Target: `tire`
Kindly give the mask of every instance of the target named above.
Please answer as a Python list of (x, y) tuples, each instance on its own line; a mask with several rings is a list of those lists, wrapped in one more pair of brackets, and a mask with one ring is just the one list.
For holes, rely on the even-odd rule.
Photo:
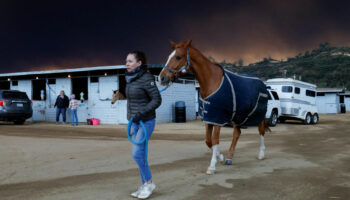
[(317, 113), (316, 113), (312, 116), (312, 120), (311, 123), (313, 124), (317, 124), (319, 120), (319, 117)]
[(278, 119), (278, 113), (274, 110), (273, 110), (270, 117), (269, 122), (269, 126), (273, 127), (276, 126)]
[(307, 125), (311, 124), (312, 118), (311, 114), (309, 113), (308, 112), (304, 120), (303, 121), (304, 124)]
[(23, 125), (25, 121), (26, 120), (20, 120), (18, 121), (14, 121), (14, 124), (19, 125)]

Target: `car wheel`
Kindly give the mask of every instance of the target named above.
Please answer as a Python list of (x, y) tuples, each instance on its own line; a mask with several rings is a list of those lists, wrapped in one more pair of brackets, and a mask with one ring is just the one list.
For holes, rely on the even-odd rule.
[(26, 120), (20, 120), (18, 121), (14, 121), (14, 124), (19, 125), (23, 125), (25, 121)]
[(274, 110), (273, 110), (270, 117), (269, 121), (269, 125), (272, 127), (276, 126), (278, 118), (277, 112)]
[(311, 123), (312, 119), (312, 117), (310, 113), (307, 113), (307, 114), (303, 122), (305, 125), (309, 125)]
[(317, 113), (315, 113), (312, 117), (312, 122), (310, 123), (314, 124), (317, 124), (319, 120), (319, 117)]

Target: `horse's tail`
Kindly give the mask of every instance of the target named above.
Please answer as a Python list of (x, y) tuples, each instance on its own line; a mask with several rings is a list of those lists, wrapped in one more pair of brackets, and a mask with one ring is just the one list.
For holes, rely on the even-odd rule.
[(272, 132), (270, 128), (269, 127), (269, 123), (268, 119), (265, 118), (264, 121), (264, 128), (265, 132)]

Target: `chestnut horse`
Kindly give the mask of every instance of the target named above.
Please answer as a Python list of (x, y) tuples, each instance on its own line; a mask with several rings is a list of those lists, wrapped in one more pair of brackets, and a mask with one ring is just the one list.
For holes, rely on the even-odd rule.
[[(218, 65), (213, 63), (202, 54), (201, 52), (191, 45), (191, 40), (188, 41), (177, 43), (170, 41), (173, 51), (169, 56), (164, 68), (159, 75), (159, 80), (162, 85), (168, 85), (178, 77), (190, 70), (193, 72), (200, 85), (200, 98), (205, 99), (215, 93), (221, 85), (224, 78), (224, 70)], [(207, 171), (207, 174), (214, 174), (217, 158), (222, 162), (224, 161), (224, 157), (220, 152), (218, 147), (221, 125), (210, 123), (205, 123), (206, 131), (206, 139), (205, 141), (207, 146), (212, 149), (212, 156), (210, 164)], [(241, 134), (241, 128), (239, 124), (232, 121), (233, 126), (234, 124), (233, 139), (224, 163), (227, 165), (232, 165), (232, 160), (237, 142)], [(265, 131), (270, 131), (267, 124), (266, 120), (262, 120), (257, 123), (260, 136), (260, 148), (258, 156), (260, 160), (264, 159), (264, 150), (265, 152), (264, 137)]]
[(120, 92), (118, 91), (120, 90), (113, 90), (112, 99), (111, 104), (113, 104), (117, 101), (120, 100), (124, 100), (127, 98)]

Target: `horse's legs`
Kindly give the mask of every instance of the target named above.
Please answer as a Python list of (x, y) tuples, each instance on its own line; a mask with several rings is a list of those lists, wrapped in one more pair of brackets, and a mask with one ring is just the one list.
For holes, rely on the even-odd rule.
[(232, 165), (232, 160), (234, 153), (234, 151), (236, 147), (237, 142), (241, 134), (241, 132), (240, 127), (236, 126), (234, 128), (233, 134), (233, 138), (230, 148), (229, 147), (229, 152), (225, 161), (225, 165)]
[(264, 159), (265, 146), (264, 142), (265, 128), (265, 123), (267, 122), (263, 121), (259, 124), (258, 128), (260, 136), (260, 150), (258, 155), (258, 159), (262, 160), (263, 159)]
[(212, 156), (210, 164), (209, 168), (208, 166), (207, 174), (213, 174), (216, 169), (215, 165), (216, 165), (217, 160), (217, 156), (221, 162), (224, 158), (222, 154), (220, 154), (219, 147), (219, 141), (220, 131), (221, 127), (215, 125), (214, 128), (214, 134), (212, 140)]
[(211, 124), (206, 124), (206, 141), (205, 141), (208, 147), (211, 148), (212, 148), (212, 137), (213, 125)]

